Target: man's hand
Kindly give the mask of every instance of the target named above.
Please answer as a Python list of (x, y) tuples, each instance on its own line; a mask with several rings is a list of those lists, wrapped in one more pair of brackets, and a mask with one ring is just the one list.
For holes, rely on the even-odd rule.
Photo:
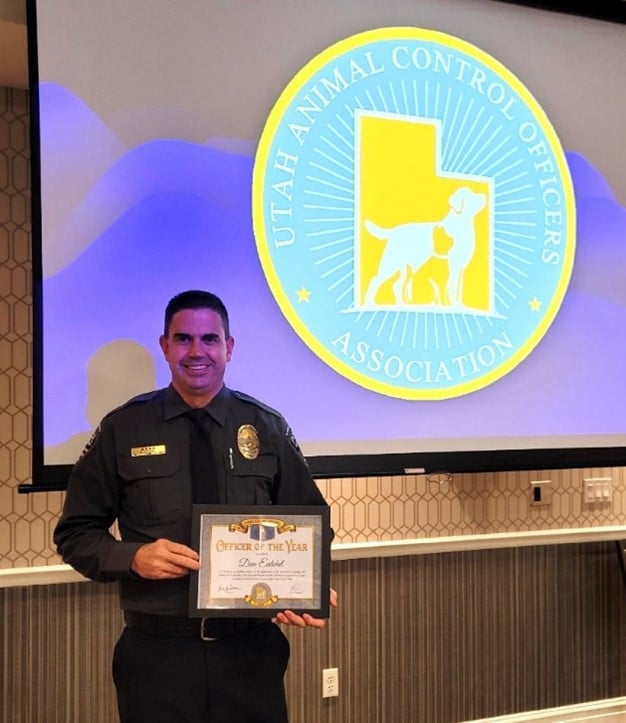
[[(301, 627), (312, 627), (320, 629), (324, 627), (327, 620), (313, 617), (307, 613), (301, 616), (290, 610), (286, 610), (277, 614), (273, 619), (274, 622)], [(330, 605), (335, 608), (339, 605), (336, 591), (330, 588)]]
[(178, 578), (188, 575), (190, 571), (199, 569), (199, 556), (197, 552), (185, 545), (165, 539), (159, 539), (154, 542), (143, 545), (138, 549), (131, 564), (131, 569), (141, 577), (154, 580)]

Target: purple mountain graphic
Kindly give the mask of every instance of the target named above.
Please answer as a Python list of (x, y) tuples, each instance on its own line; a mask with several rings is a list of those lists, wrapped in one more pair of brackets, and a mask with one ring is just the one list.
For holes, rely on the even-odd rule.
[(39, 87), (40, 117), (46, 120), (41, 125), (41, 156), (46, 161), (42, 165), (42, 199), (45, 239), (55, 233), (59, 226), (78, 204), (86, 189), (94, 186), (105, 171), (127, 151), (126, 147), (105, 124), (100, 117), (82, 101), (62, 86), (52, 83), (42, 83)]
[[(616, 335), (626, 327), (626, 302), (617, 280), (625, 266), (626, 217), (601, 175), (580, 156), (568, 153), (578, 204), (578, 245), (572, 284), (557, 318), (537, 349), (513, 372), (480, 392), (444, 402), (405, 402), (373, 394), (338, 376), (298, 340), (270, 294), (258, 260), (252, 231), (250, 197), (252, 158), (180, 141), (154, 141), (128, 152), (109, 168), (73, 211), (71, 228), (86, 223), (88, 243), (76, 257), (43, 283), (47, 323), (44, 342), (45, 374), (46, 441), (52, 445), (85, 428), (85, 361), (93, 352), (114, 338), (133, 338), (160, 358), (157, 341), (165, 303), (170, 296), (186, 288), (207, 288), (222, 296), (231, 311), (233, 333), (237, 340), (228, 384), (257, 396), (283, 411), (302, 440), (392, 438), (471, 437), (468, 420), (488, 438), (528, 434), (547, 435), (563, 429), (563, 418), (568, 419), (567, 434), (623, 431), (623, 361), (598, 350), (612, 349)], [(160, 363), (157, 383), (167, 384), (168, 370)], [(601, 380), (602, 387), (588, 384), (591, 377)], [(88, 225), (91, 216), (100, 213), (99, 221)]]
[(570, 290), (583, 292), (587, 295), (597, 295), (626, 307), (626, 285), (625, 281), (626, 259), (626, 209), (617, 203), (608, 184), (598, 171), (584, 158), (578, 154), (568, 153), (567, 157), (574, 184), (577, 208), (577, 246), (575, 263), (570, 284)]

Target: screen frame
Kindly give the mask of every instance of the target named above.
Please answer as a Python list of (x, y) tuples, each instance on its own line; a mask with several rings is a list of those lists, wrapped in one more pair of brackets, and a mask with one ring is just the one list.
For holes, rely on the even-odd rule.
[(626, 2), (622, 0), (597, 0), (593, 4), (574, 2), (570, 0), (494, 0), (498, 2), (524, 6), (553, 12), (562, 13), (625, 24), (626, 20)]
[[(376, 454), (310, 455), (307, 459), (313, 478), (320, 479), (390, 476), (409, 474), (430, 474), (479, 473), (536, 470), (597, 468), (626, 466), (626, 447), (552, 447), (529, 449), (466, 450), (434, 452), (411, 452)], [(41, 157), (38, 90), (39, 80), (37, 38), (36, 0), (26, 0), (30, 121), (30, 148), (32, 239), (32, 312), (33, 334), (32, 352), (33, 366), (32, 463), (32, 481), (18, 486), (19, 493), (65, 491), (73, 465), (45, 465), (43, 445), (43, 304), (41, 172)], [(626, 23), (626, 3), (621, 0), (605, 0), (591, 7), (582, 9), (562, 1), (533, 2), (522, 0), (492, 0), (500, 3), (532, 7), (548, 11), (572, 14), (611, 22)]]

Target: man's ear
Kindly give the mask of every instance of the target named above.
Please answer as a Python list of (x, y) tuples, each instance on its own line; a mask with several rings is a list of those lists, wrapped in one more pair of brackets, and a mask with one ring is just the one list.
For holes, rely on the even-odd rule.
[(226, 360), (229, 361), (231, 360), (235, 342), (234, 337), (230, 336), (227, 340), (226, 338)]
[(167, 357), (168, 349), (169, 348), (167, 336), (161, 335), (159, 338), (159, 345), (165, 356), (166, 357)]

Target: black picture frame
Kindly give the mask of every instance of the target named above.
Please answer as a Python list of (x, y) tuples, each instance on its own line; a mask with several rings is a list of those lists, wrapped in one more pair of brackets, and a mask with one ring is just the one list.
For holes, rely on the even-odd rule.
[[(200, 554), (200, 570), (190, 573), (189, 617), (273, 617), (276, 613), (289, 609), (301, 615), (307, 613), (318, 618), (329, 617), (331, 531), (330, 524), (330, 508), (326, 506), (236, 505), (192, 505), (192, 546)], [(312, 579), (307, 578), (308, 568), (289, 570), (288, 559), (293, 552), (299, 553), (299, 558), (310, 556)], [(287, 586), (299, 593), (290, 598), (288, 594), (275, 594)], [(222, 568), (214, 564), (216, 554), (224, 557), (226, 567)], [(223, 595), (218, 595), (215, 586), (223, 589)], [(302, 533), (307, 541), (302, 543)]]

